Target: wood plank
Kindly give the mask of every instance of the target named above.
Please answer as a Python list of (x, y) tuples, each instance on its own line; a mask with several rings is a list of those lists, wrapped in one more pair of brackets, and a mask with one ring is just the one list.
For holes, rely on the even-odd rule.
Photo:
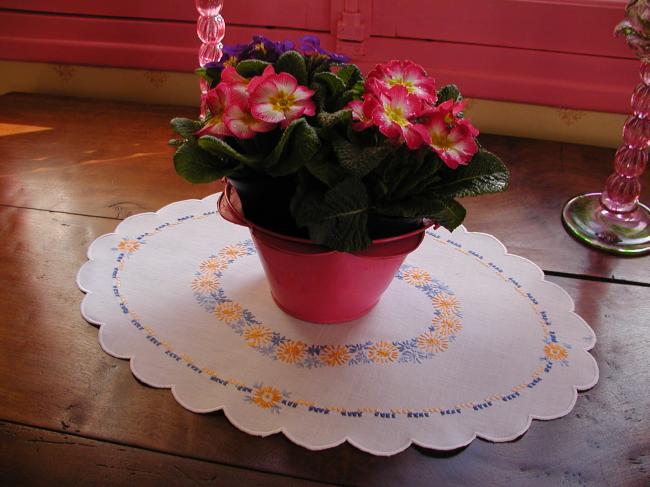
[[(59, 211), (123, 218), (131, 214), (155, 210), (175, 200), (203, 197), (216, 191), (218, 184), (190, 185), (176, 175), (171, 160), (174, 150), (166, 143), (173, 135), (168, 122), (176, 114), (180, 116), (197, 117), (197, 109), (131, 105), (122, 103), (97, 102), (58, 98), (23, 96), (1, 97), (0, 120), (9, 121), (19, 131), (21, 125), (38, 126), (49, 130), (31, 133), (39, 136), (29, 139), (25, 133), (0, 137), (0, 150), (5, 156), (0, 166), (0, 203)], [(29, 123), (27, 111), (33, 111), (33, 120)]]
[(167, 390), (147, 388), (134, 379), (126, 362), (109, 357), (98, 348), (96, 328), (83, 322), (78, 309), (82, 297), (73, 279), (85, 256), (86, 247), (95, 237), (112, 230), (116, 222), (111, 220), (4, 207), (0, 209), (0, 234), (8, 237), (0, 240), (0, 398), (0, 418), (12, 421), (235, 466), (342, 484), (365, 485), (434, 485), (441, 484), (536, 485), (581, 484), (608, 485), (643, 485), (650, 471), (650, 434), (648, 390), (650, 386), (650, 363), (647, 358), (650, 340), (647, 318), (650, 314), (650, 288), (559, 278), (550, 279), (564, 287), (576, 301), (576, 311), (594, 327), (599, 340), (594, 353), (601, 369), (601, 380), (593, 390), (580, 395), (575, 410), (565, 418), (549, 422), (534, 422), (529, 432), (516, 442), (501, 444), (476, 441), (462, 451), (441, 454), (414, 447), (390, 458), (378, 458), (363, 453), (346, 444), (323, 452), (311, 452), (293, 444), (279, 434), (263, 439), (244, 434), (228, 423), (223, 414), (193, 415), (178, 405)]
[[(493, 234), (507, 246), (509, 252), (526, 257), (536, 263), (545, 270), (649, 283), (650, 279), (650, 256), (635, 258), (614, 257), (606, 253), (590, 249), (574, 240), (564, 229), (561, 220), (561, 211), (566, 201), (579, 194), (602, 191), (606, 177), (612, 172), (614, 151), (586, 146), (528, 139), (486, 136), (481, 139), (487, 148), (502, 156), (511, 171), (511, 186), (505, 193), (464, 199), (462, 203), (468, 208), (468, 215), (465, 224), (469, 230)], [(646, 176), (641, 180), (645, 184), (641, 199), (647, 204), (650, 200), (650, 180)]]
[(0, 484), (13, 487), (60, 486), (72, 485), (85, 486), (117, 486), (132, 485), (157, 487), (161, 485), (188, 486), (281, 486), (292, 485), (308, 487), (324, 484), (185, 458), (85, 438), (73, 435), (24, 426), (0, 421)]
[[(175, 175), (171, 161), (173, 150), (165, 143), (172, 134), (167, 123), (174, 116), (196, 117), (196, 110), (191, 108), (166, 107), (25, 95), (8, 95), (0, 98), (0, 123), (11, 124), (21, 134), (0, 136), (0, 152), (5, 156), (0, 165), (0, 204), (110, 217), (122, 218), (134, 213), (154, 211), (167, 204), (181, 199), (200, 198), (218, 190), (219, 185), (190, 185)], [(465, 225), (471, 230), (492, 233), (505, 243), (510, 251), (531, 259), (546, 270), (646, 282), (650, 279), (650, 257), (630, 259), (613, 259), (609, 255), (586, 248), (572, 239), (562, 228), (560, 214), (563, 203), (578, 193), (600, 191), (611, 170), (614, 151), (592, 147), (498, 136), (481, 136), (482, 142), (505, 160), (512, 172), (511, 187), (506, 193), (463, 200), (470, 212)], [(642, 200), (650, 202), (650, 185), (645, 184)], [(46, 128), (51, 130), (24, 132), (21, 126)]]

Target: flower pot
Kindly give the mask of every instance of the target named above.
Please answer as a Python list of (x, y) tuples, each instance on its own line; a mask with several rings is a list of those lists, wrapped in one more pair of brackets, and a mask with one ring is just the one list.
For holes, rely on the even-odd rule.
[(416, 249), (422, 242), (427, 225), (422, 225), (417, 230), (395, 237), (374, 240), (369, 248), (361, 252), (347, 253), (331, 250), (304, 239), (280, 234), (261, 227), (243, 217), (236, 193), (229, 184), (219, 200), (219, 211), (224, 218), (232, 222), (249, 228), (270, 285), (272, 295), (277, 305), (287, 313), (299, 319), (316, 323), (338, 323), (350, 321), (367, 314), (377, 303), (408, 254)]
[(286, 177), (274, 178), (261, 176), (256, 178), (228, 178), (229, 182), (234, 186), (240, 199), (243, 213), (246, 219), (261, 227), (272, 229), (284, 234), (296, 236), (307, 236), (306, 231), (297, 227), (290, 213), (290, 203), (295, 190), (295, 185), (291, 178)]

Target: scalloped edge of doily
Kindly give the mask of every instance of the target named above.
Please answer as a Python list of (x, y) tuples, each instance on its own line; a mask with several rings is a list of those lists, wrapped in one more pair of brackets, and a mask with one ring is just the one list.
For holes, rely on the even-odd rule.
[(86, 255), (88, 260), (80, 268), (76, 276), (76, 284), (85, 295), (80, 305), (82, 317), (89, 323), (98, 327), (98, 340), (103, 351), (116, 358), (129, 361), (129, 367), (134, 377), (150, 387), (170, 389), (173, 397), (182, 407), (194, 413), (203, 414), (222, 411), (230, 423), (238, 429), (253, 436), (265, 437), (281, 433), (292, 442), (309, 450), (318, 451), (336, 447), (346, 442), (360, 450), (378, 456), (391, 456), (399, 453), (414, 445), (424, 448), (441, 451), (450, 451), (465, 447), (477, 438), (497, 443), (514, 441), (526, 433), (534, 420), (546, 421), (560, 418), (569, 414), (576, 404), (579, 391), (586, 391), (595, 386), (599, 379), (599, 366), (590, 352), (596, 344), (596, 334), (586, 321), (575, 312), (575, 303), (569, 294), (561, 286), (546, 280), (543, 271), (538, 265), (526, 258), (508, 252), (506, 246), (494, 236), (486, 233), (468, 231), (462, 224), (459, 228), (466, 234), (483, 238), (489, 238), (498, 244), (506, 259), (518, 259), (535, 269), (543, 286), (551, 286), (563, 293), (571, 304), (571, 310), (562, 310), (578, 318), (593, 337), (588, 347), (579, 348), (589, 357), (593, 365), (594, 379), (586, 385), (572, 385), (572, 398), (569, 406), (557, 412), (544, 416), (528, 413), (524, 427), (507, 436), (495, 437), (476, 431), (465, 440), (449, 445), (443, 445), (422, 441), (417, 438), (411, 438), (402, 445), (391, 450), (379, 451), (367, 447), (347, 435), (330, 443), (319, 445), (314, 445), (294, 434), (285, 426), (267, 431), (258, 431), (249, 429), (238, 421), (230, 412), (227, 404), (205, 409), (192, 408), (177, 392), (175, 384), (156, 385), (136, 368), (137, 356), (112, 350), (102, 340), (102, 328), (109, 324), (89, 317), (85, 309), (94, 291), (80, 282), (84, 265), (97, 260), (92, 258), (91, 252), (94, 242), (110, 236), (120, 236), (119, 230), (126, 222), (151, 216), (160, 216), (179, 204), (195, 203), (202, 204), (209, 200), (214, 200), (216, 205), (217, 193), (201, 199), (190, 199), (171, 203), (154, 212), (146, 212), (130, 216), (118, 224), (116, 231), (99, 236), (89, 245)]

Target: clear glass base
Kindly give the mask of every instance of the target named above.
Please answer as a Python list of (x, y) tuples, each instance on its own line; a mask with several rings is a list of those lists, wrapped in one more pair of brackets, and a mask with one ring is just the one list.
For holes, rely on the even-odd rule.
[(601, 193), (591, 193), (574, 197), (563, 207), (562, 218), (568, 231), (584, 244), (613, 253), (628, 255), (642, 255), (650, 252), (650, 208), (640, 203), (635, 210), (625, 213), (618, 213), (612, 212), (603, 207), (600, 202)]

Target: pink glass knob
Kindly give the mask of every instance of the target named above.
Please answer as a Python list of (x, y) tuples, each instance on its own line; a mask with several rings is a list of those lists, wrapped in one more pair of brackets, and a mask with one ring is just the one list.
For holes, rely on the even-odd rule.
[[(202, 67), (212, 63), (217, 62), (221, 59), (223, 46), (221, 42), (225, 34), (225, 22), (221, 14), (223, 6), (223, 0), (196, 0), (196, 8), (199, 14), (196, 27), (197, 35), (202, 44), (199, 49), (198, 56), (199, 63)], [(205, 80), (201, 80), (200, 84), (201, 96), (201, 118), (207, 116), (206, 95), (210, 87)]]

